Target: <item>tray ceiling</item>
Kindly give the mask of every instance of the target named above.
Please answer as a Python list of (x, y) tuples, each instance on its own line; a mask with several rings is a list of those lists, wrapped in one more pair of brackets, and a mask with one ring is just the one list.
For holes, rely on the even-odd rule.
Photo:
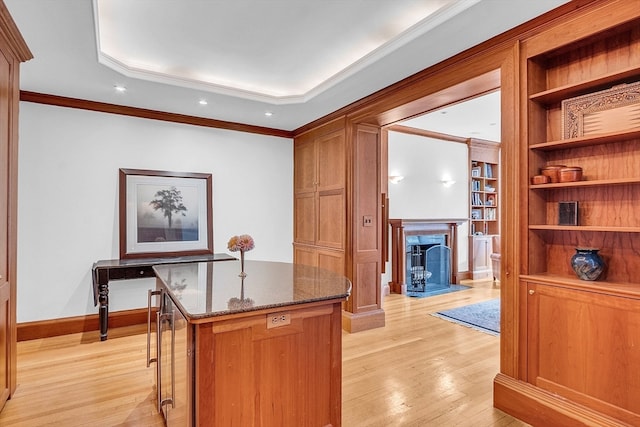
[[(21, 65), (21, 89), (31, 91), (281, 129), (292, 130), (364, 97), (558, 6), (566, 0), (338, 0), (180, 0), (106, 0), (82, 1), (4, 0), (35, 58)], [(126, 87), (126, 92), (115, 92), (114, 86)]]

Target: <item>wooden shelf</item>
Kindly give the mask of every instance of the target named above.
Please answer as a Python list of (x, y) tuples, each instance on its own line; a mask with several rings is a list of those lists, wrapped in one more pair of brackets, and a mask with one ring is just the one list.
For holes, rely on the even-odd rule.
[(530, 145), (529, 148), (533, 150), (548, 151), (567, 149), (611, 143), (640, 138), (640, 129), (593, 135), (567, 139), (534, 144)]
[(552, 104), (576, 96), (582, 95), (607, 86), (611, 86), (622, 83), (626, 80), (631, 78), (640, 77), (640, 68), (636, 67), (631, 67), (616, 72), (605, 74), (596, 78), (583, 81), (574, 84), (557, 87), (530, 95), (529, 100), (544, 104)]
[[(506, 206), (523, 209), (506, 211), (510, 216), (504, 225), (516, 224), (518, 234), (507, 240), (504, 252), (516, 250), (512, 266), (518, 286), (518, 308), (510, 320), (518, 325), (515, 361), (527, 361), (514, 371), (535, 390), (541, 389), (558, 402), (575, 402), (612, 419), (611, 424), (640, 425), (640, 391), (627, 383), (640, 359), (635, 339), (640, 332), (640, 264), (637, 260), (640, 246), (640, 172), (640, 127), (630, 124), (633, 117), (617, 118), (618, 111), (589, 115), (606, 101), (599, 92), (639, 81), (640, 12), (633, 1), (609, 2), (597, 2), (598, 9), (618, 18), (617, 25), (604, 24), (605, 15), (585, 15), (582, 19), (522, 41), (519, 62), (521, 91), (527, 91), (519, 100), (520, 126), (517, 156), (509, 160), (519, 162), (528, 173), (513, 176), (526, 191), (505, 192)], [(580, 280), (570, 265), (580, 246), (597, 248), (607, 267), (596, 281)], [(584, 173), (584, 180), (533, 185), (530, 179), (548, 165), (580, 166)], [(563, 213), (562, 201), (578, 202), (575, 225), (557, 225)], [(581, 102), (572, 112), (562, 107), (570, 99)], [(568, 138), (567, 125), (574, 133), (582, 136)], [(566, 425), (565, 419), (546, 424)], [(526, 395), (529, 391), (515, 391), (513, 395)], [(539, 418), (531, 424), (545, 424)], [(508, 285), (512, 278), (503, 273)], [(569, 116), (573, 112), (584, 117)]]
[(636, 184), (640, 184), (640, 177), (631, 177), (629, 178), (603, 179), (604, 180), (589, 180), (569, 182), (540, 184), (530, 185), (530, 189), (561, 189), (575, 187), (609, 186), (614, 185)]
[(571, 231), (594, 232), (601, 232), (624, 233), (640, 233), (640, 227), (630, 227), (608, 226), (576, 226), (554, 225), (548, 225), (542, 224), (536, 225), (532, 224), (527, 227), (531, 230), (539, 230), (562, 231)]
[(624, 282), (592, 281), (587, 281), (581, 280), (575, 277), (557, 275), (546, 273), (537, 273), (539, 274), (521, 275), (519, 279), (527, 281), (547, 284), (586, 291), (596, 292), (611, 295), (626, 297), (640, 298), (640, 284), (636, 283)]

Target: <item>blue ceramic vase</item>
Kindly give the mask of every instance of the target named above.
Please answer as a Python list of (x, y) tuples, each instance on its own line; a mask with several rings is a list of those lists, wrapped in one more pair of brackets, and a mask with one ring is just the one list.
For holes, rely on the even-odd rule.
[(591, 248), (576, 248), (576, 252), (571, 259), (571, 266), (578, 277), (582, 280), (592, 281), (597, 280), (604, 270), (606, 266), (605, 262), (598, 253), (599, 249)]

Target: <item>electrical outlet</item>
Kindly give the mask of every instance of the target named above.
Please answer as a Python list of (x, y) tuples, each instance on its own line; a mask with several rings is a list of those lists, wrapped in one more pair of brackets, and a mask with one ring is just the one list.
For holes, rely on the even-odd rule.
[(364, 217), (363, 215), (363, 226), (373, 226), (373, 216), (369, 215), (365, 215)]
[(290, 313), (286, 312), (281, 312), (279, 313), (274, 313), (267, 315), (267, 329), (269, 329), (283, 326), (291, 324), (291, 317)]

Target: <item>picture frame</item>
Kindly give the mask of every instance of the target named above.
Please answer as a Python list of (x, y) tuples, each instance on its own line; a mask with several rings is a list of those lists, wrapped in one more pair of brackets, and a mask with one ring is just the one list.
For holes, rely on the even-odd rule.
[(480, 177), (481, 172), (481, 168), (479, 167), (473, 167), (471, 170), (471, 176), (474, 177)]
[(561, 104), (562, 116), (562, 139), (568, 139), (605, 133), (629, 130), (637, 128), (637, 124), (640, 119), (640, 81), (631, 83), (617, 85), (605, 90), (600, 91), (563, 100)]
[(212, 205), (212, 175), (203, 173), (177, 172), (120, 168), (119, 173), (119, 215), (120, 259), (158, 257), (173, 257), (208, 254), (213, 254)]
[(578, 225), (578, 201), (559, 201), (558, 204), (558, 225), (574, 226)]

